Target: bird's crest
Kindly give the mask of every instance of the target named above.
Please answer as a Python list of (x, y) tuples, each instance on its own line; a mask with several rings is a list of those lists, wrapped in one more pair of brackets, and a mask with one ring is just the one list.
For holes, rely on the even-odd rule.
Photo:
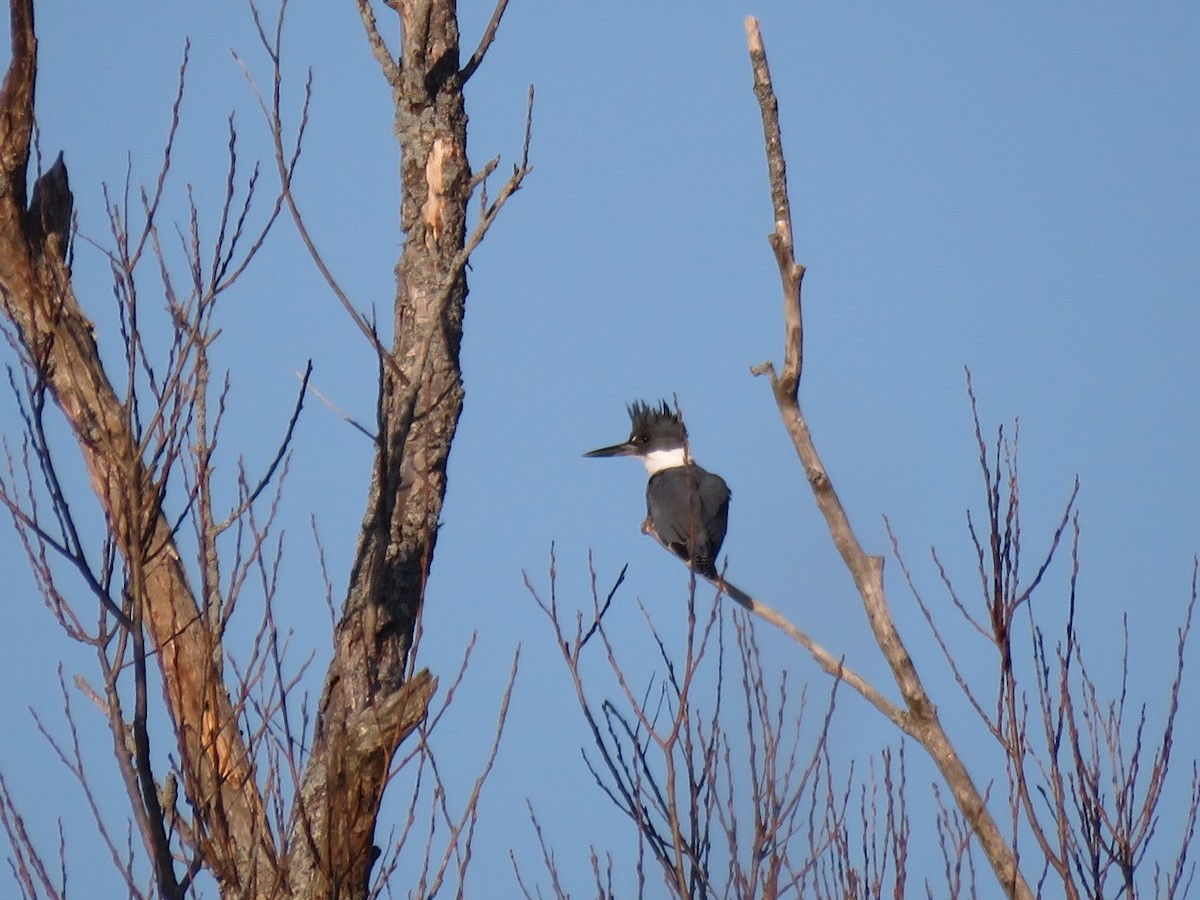
[(631, 434), (636, 435), (646, 435), (656, 431), (663, 431), (669, 428), (677, 430), (680, 436), (686, 440), (686, 428), (677, 412), (672, 409), (664, 399), (657, 406), (649, 405), (642, 401), (635, 401), (626, 407), (631, 420)]

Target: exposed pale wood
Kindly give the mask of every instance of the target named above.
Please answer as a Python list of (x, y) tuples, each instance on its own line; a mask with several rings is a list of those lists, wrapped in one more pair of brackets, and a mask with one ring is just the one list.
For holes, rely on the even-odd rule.
[(795, 259), (792, 220), (777, 103), (758, 21), (751, 17), (745, 22), (756, 95), (762, 116), (771, 195), (776, 225), (768, 239), (778, 262), (784, 298), (785, 356), (781, 374), (769, 362), (755, 369), (756, 373), (769, 375), (780, 415), (803, 466), (817, 504), (824, 517), (832, 539), (852, 577), (877, 642), (890, 667), (907, 709), (902, 728), (923, 746), (941, 772), (988, 859), (1003, 890), (1011, 897), (1032, 900), (1033, 895), (1019, 868), (1011, 842), (1003, 835), (943, 725), (896, 627), (883, 587), (883, 557), (866, 553), (856, 537), (847, 514), (822, 463), (799, 405), (798, 389), (803, 367), (803, 335), (801, 292), (804, 269)]
[[(109, 518), (111, 532), (123, 557), (134, 567), (144, 606), (144, 621), (155, 646), (181, 754), (187, 759), (188, 791), (206, 825), (205, 843), (215, 876), (225, 885), (254, 897), (257, 887), (275, 882), (276, 858), (252, 764), (239, 731), (235, 706), (226, 688), (220, 646), (200, 620), (200, 609), (175, 548), (170, 526), (158, 507), (145, 505), (145, 487), (151, 482), (127, 423), (127, 417), (100, 360), (92, 325), (79, 306), (62, 260), (55, 254), (41, 254), (22, 228), (37, 60), (31, 0), (13, 0), (10, 7), (13, 53), (0, 98), (0, 162), (5, 189), (0, 199), (0, 299), (26, 350), (59, 405), (76, 438), (96, 494)], [(228, 854), (215, 848), (236, 848)]]
[[(376, 858), (375, 827), (397, 747), (424, 721), (438, 682), (427, 670), (415, 671), (410, 658), (438, 533), (449, 452), (463, 404), (460, 352), (468, 256), (528, 172), (528, 130), (521, 164), (467, 238), (467, 206), (475, 189), (485, 190), (468, 166), (458, 27), (453, 0), (412, 0), (394, 5), (402, 33), (401, 65), (391, 59), (368, 4), (359, 3), (368, 39), (393, 92), (396, 137), (401, 150), (401, 226), (406, 236), (396, 274), (393, 345), (385, 350), (369, 331), (381, 361), (374, 467), (353, 571), (333, 638), (335, 646), (287, 835), (272, 834), (259, 783), (229, 689), (222, 657), (219, 615), (213, 615), (190, 583), (129, 423), (130, 418), (102, 364), (90, 324), (77, 300), (61, 253), (44, 254), (45, 231), (27, 227), (26, 196), (37, 64), (32, 0), (11, 0), (13, 56), (0, 97), (0, 302), (19, 333), (34, 378), (44, 379), (80, 445), (91, 480), (143, 604), (144, 616), (123, 623), (136, 629), (143, 621), (163, 678), (188, 799), (194, 804), (203, 865), (217, 877), (224, 897), (366, 898)], [(272, 99), (262, 105), (275, 135), (283, 201), (303, 225), (290, 188), (296, 155), (283, 153), (279, 110), (282, 10), (273, 35), (251, 8), (276, 78)], [(476, 66), (495, 36), (501, 5), (472, 65)], [(191, 874), (159, 891), (175, 897)]]
[[(349, 587), (334, 635), (335, 653), (320, 702), (312, 755), (293, 814), (291, 878), (309, 886), (313, 897), (364, 897), (375, 856), (374, 829), (395, 749), (424, 716), (436, 682), (427, 672), (412, 673), (409, 659), (436, 543), (446, 483), (446, 465), (465, 397), (459, 356), (466, 297), (467, 208), (474, 186), (467, 158), (466, 116), (459, 69), (459, 30), (451, 0), (412, 0), (399, 4), (401, 42), (399, 66), (384, 63), (377, 31), (368, 25), (368, 37), (390, 85), (395, 106), (394, 131), (401, 150), (401, 227), (406, 235), (396, 273), (393, 347), (381, 364), (375, 461)], [(353, 732), (370, 740), (349, 740)]]

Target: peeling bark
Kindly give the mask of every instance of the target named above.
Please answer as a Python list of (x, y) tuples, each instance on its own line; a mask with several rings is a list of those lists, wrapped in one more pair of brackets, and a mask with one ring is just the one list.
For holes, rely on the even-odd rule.
[[(446, 482), (446, 466), (464, 398), (459, 356), (467, 285), (460, 255), (465, 245), (467, 204), (473, 187), (466, 154), (466, 116), (459, 66), (459, 35), (452, 2), (420, 0), (400, 5), (405, 27), (399, 68), (391, 70), (396, 136), (401, 148), (401, 227), (407, 238), (396, 271), (394, 342), (389, 359), (382, 361), (377, 445), (365, 516), (341, 620), (335, 632), (336, 655), (326, 682), (313, 750), (295, 819), (293, 872), (298, 882), (315, 886), (336, 873), (315, 896), (361, 896), (374, 860), (374, 825), (393, 753), (424, 712), (435, 683), (426, 671), (409, 678), (409, 656), (434, 550)], [(328, 816), (326, 834), (334, 840), (316, 847), (304, 835), (314, 817)], [(363, 743), (348, 740), (346, 723), (370, 722), (374, 739)]]
[[(145, 624), (157, 653), (189, 791), (205, 824), (204, 846), (215, 876), (224, 885), (250, 895), (256, 885), (272, 882), (277, 863), (251, 761), (239, 731), (235, 708), (225, 684), (219, 643), (201, 621), (199, 607), (176, 550), (171, 528), (148, 488), (154, 483), (131, 432), (128, 415), (102, 365), (90, 322), (77, 301), (61, 253), (43, 253), (47, 241), (60, 241), (60, 231), (24, 227), (35, 216), (41, 225), (43, 208), (28, 211), (23, 207), (33, 121), (34, 85), (37, 65), (32, 0), (12, 0), (10, 8), (13, 55), (0, 96), (0, 179), (5, 187), (0, 198), (0, 295), (5, 313), (16, 328), (28, 361), (58, 403), (79, 444), (93, 488), (108, 516), (111, 534), (132, 573), (130, 589), (140, 592)], [(55, 187), (66, 190), (65, 169)], [(237, 848), (232, 854), (216, 848)]]
[[(394, 754), (425, 716), (438, 682), (428, 671), (413, 672), (410, 660), (446, 489), (446, 465), (464, 400), (459, 353), (466, 294), (465, 262), (504, 199), (518, 188), (527, 166), (514, 176), (467, 243), (467, 203), (476, 184), (467, 161), (463, 83), (476, 69), (493, 37), (502, 6), (464, 74), (459, 65), (459, 37), (454, 0), (409, 0), (392, 5), (404, 27), (400, 59), (389, 57), (367, 2), (358, 0), (371, 43), (393, 90), (396, 136), (402, 151), (400, 225), (406, 237), (396, 272), (393, 347), (381, 355), (376, 454), (362, 527), (307, 761), (294, 800), (287, 835), (273, 835), (247, 741), (239, 730), (239, 709), (225, 676), (219, 622), (189, 581), (129, 411), (102, 364), (90, 324), (75, 296), (65, 259), (72, 199), (61, 159), (42, 179), (31, 210), (26, 203), (37, 63), (32, 0), (10, 0), (13, 57), (0, 96), (0, 301), (18, 333), (29, 369), (49, 390), (72, 428), (122, 558), (137, 612), (123, 627), (144, 627), (164, 681), (187, 797), (193, 805), (201, 864), (216, 876), (223, 896), (252, 897), (360, 898), (368, 895), (372, 867), (381, 852), (374, 844), (376, 822)], [(189, 877), (158, 871), (163, 895), (181, 895)], [(170, 852), (158, 862), (172, 866)]]

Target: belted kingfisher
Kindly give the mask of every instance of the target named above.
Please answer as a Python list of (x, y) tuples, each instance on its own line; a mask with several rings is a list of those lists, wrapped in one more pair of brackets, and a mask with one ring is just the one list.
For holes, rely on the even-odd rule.
[(704, 470), (692, 460), (688, 448), (686, 429), (680, 417), (664, 401), (656, 407), (637, 401), (627, 407), (631, 422), (631, 434), (626, 442), (585, 453), (586, 457), (636, 456), (643, 462), (650, 476), (646, 489), (647, 519), (662, 542), (706, 577), (717, 579), (716, 559), (727, 530), (730, 490), (722, 477)]

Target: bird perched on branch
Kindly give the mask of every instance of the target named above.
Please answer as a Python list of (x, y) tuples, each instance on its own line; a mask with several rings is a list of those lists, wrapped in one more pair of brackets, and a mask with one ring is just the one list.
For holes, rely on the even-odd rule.
[(691, 459), (686, 429), (679, 415), (664, 400), (657, 407), (638, 401), (627, 407), (631, 422), (630, 438), (623, 443), (587, 452), (586, 457), (634, 456), (641, 460), (650, 476), (646, 489), (647, 518), (643, 528), (651, 527), (662, 542), (704, 576), (717, 579), (716, 560), (727, 529), (730, 490), (723, 478), (700, 467)]
[(26, 214), (26, 233), (30, 243), (35, 249), (43, 252), (51, 246), (51, 237), (57, 240), (55, 251), (62, 260), (66, 260), (73, 207), (73, 196), (69, 187), (68, 175), (61, 150), (55, 162), (34, 184), (29, 208)]

